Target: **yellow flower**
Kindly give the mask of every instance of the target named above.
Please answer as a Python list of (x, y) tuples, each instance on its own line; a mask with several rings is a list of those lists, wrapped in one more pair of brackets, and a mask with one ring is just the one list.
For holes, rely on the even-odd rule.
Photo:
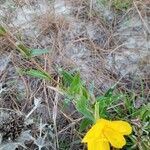
[(85, 136), (82, 141), (82, 143), (87, 143), (88, 149), (89, 150), (110, 150), (110, 143), (113, 147), (118, 148), (122, 148), (126, 143), (126, 139), (125, 141), (124, 135), (128, 135), (132, 132), (132, 128), (130, 124), (124, 121), (110, 121), (103, 119), (99, 119), (93, 127), (89, 130)]

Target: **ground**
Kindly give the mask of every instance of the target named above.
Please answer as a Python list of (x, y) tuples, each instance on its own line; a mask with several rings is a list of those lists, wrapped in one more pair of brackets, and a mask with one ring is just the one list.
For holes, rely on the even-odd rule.
[[(150, 2), (147, 0), (137, 0), (120, 2), (120, 0), (54, 0), (2, 0), (0, 3), (0, 25), (4, 27), (7, 31), (7, 36), (0, 36), (0, 129), (1, 145), (0, 149), (10, 149), (10, 147), (21, 149), (26, 146), (27, 148), (32, 150), (36, 149), (73, 150), (86, 149), (86, 146), (80, 143), (84, 133), (79, 132), (79, 126), (83, 117), (75, 108), (72, 102), (67, 108), (64, 104), (65, 97), (52, 88), (57, 87), (60, 80), (59, 71), (62, 69), (72, 72), (75, 70), (79, 70), (83, 81), (86, 87), (94, 86), (94, 95), (102, 95), (112, 86), (117, 83), (117, 87), (114, 92), (132, 93), (134, 100), (134, 107), (139, 110), (144, 106), (149, 106), (150, 94), (150, 41)], [(38, 49), (41, 51), (48, 50), (48, 53), (30, 59), (23, 56), (16, 46), (19, 41), (31, 49)], [(40, 68), (52, 76), (53, 80), (48, 82), (28, 75), (22, 74), (20, 70), (36, 69)], [(135, 116), (130, 118), (135, 127), (135, 138), (137, 133), (136, 126), (138, 127), (147, 124)], [(10, 135), (11, 129), (4, 131), (4, 123), (8, 126), (11, 121), (16, 126), (15, 133)], [(147, 150), (137, 144), (134, 149)], [(20, 127), (17, 126), (18, 122), (23, 122)]]

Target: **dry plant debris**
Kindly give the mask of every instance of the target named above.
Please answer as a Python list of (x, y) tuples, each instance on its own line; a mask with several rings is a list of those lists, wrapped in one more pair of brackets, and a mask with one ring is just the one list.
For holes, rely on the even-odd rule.
[[(0, 3), (0, 150), (25, 150), (23, 149), (40, 150), (80, 150), (87, 149), (86, 145), (81, 144), (81, 140), (93, 122), (92, 110), (100, 110), (100, 112), (94, 112), (100, 117), (112, 120), (124, 120), (129, 122), (133, 128), (133, 132), (127, 139), (127, 144), (123, 149), (148, 150), (150, 146), (149, 140), (150, 103), (150, 2), (147, 0), (135, 0), (131, 1), (127, 0), (123, 2), (119, 0), (41, 0), (1, 0)], [(78, 104), (78, 100), (82, 97), (82, 101)], [(85, 97), (89, 100), (87, 104)], [(85, 106), (81, 109), (80, 105)]]

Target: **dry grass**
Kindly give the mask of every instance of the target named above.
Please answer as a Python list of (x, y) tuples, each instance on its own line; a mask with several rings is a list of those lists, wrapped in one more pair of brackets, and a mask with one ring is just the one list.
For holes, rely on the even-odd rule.
[[(6, 66), (0, 73), (0, 83), (7, 89), (0, 95), (0, 107), (22, 112), (22, 113), (27, 115), (33, 107), (33, 101), (35, 97), (42, 99), (42, 104), (31, 116), (35, 121), (31, 128), (33, 136), (37, 137), (39, 133), (39, 128), (37, 128), (41, 118), (43, 123), (53, 126), (53, 137), (51, 149), (58, 150), (72, 150), (87, 149), (81, 145), (79, 139), (81, 139), (83, 135), (78, 130), (82, 116), (76, 112), (73, 104), (66, 108), (63, 105), (64, 97), (56, 91), (48, 87), (58, 88), (60, 79), (58, 73), (59, 68), (70, 70), (80, 68), (82, 79), (86, 81), (87, 88), (94, 80), (95, 84), (95, 95), (100, 95), (108, 89), (109, 87), (118, 82), (118, 91), (126, 92), (128, 93), (134, 90), (135, 97), (141, 97), (141, 85), (139, 81), (143, 82), (142, 93), (145, 97), (145, 104), (148, 101), (150, 92), (149, 78), (148, 69), (144, 71), (145, 66), (149, 67), (149, 62), (145, 62), (145, 58), (149, 58), (149, 54), (147, 50), (146, 56), (142, 57), (134, 61), (143, 76), (139, 76), (134, 72), (129, 72), (126, 68), (124, 71), (124, 75), (116, 66), (116, 62), (112, 63), (107, 59), (112, 59), (117, 55), (118, 58), (124, 51), (136, 51), (136, 48), (142, 48), (137, 46), (135, 46), (131, 49), (125, 46), (118, 30), (125, 17), (129, 17), (130, 18), (133, 13), (139, 17), (142, 23), (142, 31), (138, 34), (145, 33), (142, 35), (147, 37), (147, 42), (149, 39), (149, 3), (147, 0), (143, 1), (134, 1), (132, 6), (126, 13), (122, 12), (118, 12), (112, 20), (108, 21), (105, 17), (95, 5), (95, 1), (76, 0), (66, 1), (66, 5), (69, 5), (70, 10), (69, 14), (57, 15), (52, 5), (47, 5), (46, 13), (36, 14), (31, 20), (26, 16), (28, 21), (21, 25), (13, 27), (12, 22), (13, 14), (9, 21), (7, 17), (2, 20), (9, 32), (9, 33), (6, 37), (0, 38), (0, 55), (10, 56), (10, 60)], [(26, 45), (31, 48), (45, 48), (49, 49), (49, 54), (40, 56), (30, 60), (23, 57), (16, 49), (15, 44), (18, 40), (22, 41)], [(54, 81), (48, 82), (35, 78), (23, 75), (17, 72), (19, 68), (27, 69), (34, 68), (41, 68), (51, 74)], [(29, 7), (34, 12), (36, 2), (33, 0), (13, 0), (15, 3), (15, 7), (20, 8), (24, 6)], [(28, 144), (27, 143), (28, 149), (34, 149), (37, 147), (32, 142)], [(132, 32), (132, 26), (127, 29)], [(3, 59), (0, 56), (0, 66)], [(130, 66), (123, 64), (127, 69)], [(45, 1), (45, 3), (50, 4), (50, 2)], [(124, 62), (128, 64), (128, 59)], [(124, 58), (118, 62), (124, 61)], [(15, 9), (12, 14), (16, 13)]]

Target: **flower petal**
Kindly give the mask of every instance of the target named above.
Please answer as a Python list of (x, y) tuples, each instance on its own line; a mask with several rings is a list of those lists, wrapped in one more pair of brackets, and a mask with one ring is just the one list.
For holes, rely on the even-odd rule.
[(103, 133), (107, 139), (111, 144), (113, 147), (118, 148), (122, 148), (126, 143), (125, 139), (122, 134), (110, 128), (106, 127), (103, 131)]
[(94, 141), (88, 142), (88, 150), (110, 150), (110, 146), (108, 142), (104, 141), (100, 141), (102, 140), (96, 142)]
[(123, 121), (112, 121), (110, 124), (110, 125), (112, 129), (117, 131), (118, 132), (119, 132), (124, 135), (128, 135), (131, 134), (132, 130), (132, 129), (131, 125), (127, 122)]
[(85, 143), (89, 141), (90, 140), (98, 140), (101, 136), (102, 130), (104, 127), (109, 121), (108, 121), (104, 119), (101, 119), (97, 120), (96, 124), (87, 132), (82, 141), (82, 143)]
[(96, 148), (93, 150), (110, 150), (110, 146), (108, 142), (104, 141), (100, 141), (96, 144)]
[(88, 150), (94, 150), (95, 143), (93, 141), (93, 140), (87, 143)]

